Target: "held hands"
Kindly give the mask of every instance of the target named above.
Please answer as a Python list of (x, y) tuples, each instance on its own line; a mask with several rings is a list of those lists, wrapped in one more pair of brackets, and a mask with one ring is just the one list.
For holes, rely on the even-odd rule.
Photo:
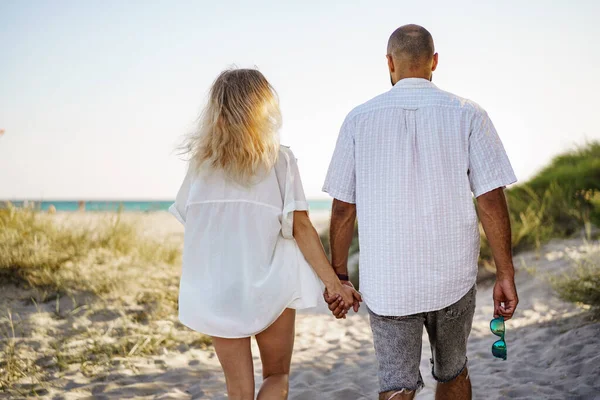
[(505, 279), (497, 279), (493, 290), (494, 310), (494, 318), (501, 316), (506, 320), (511, 319), (519, 301), (513, 277)]
[(341, 281), (341, 284), (333, 288), (327, 288), (324, 294), (324, 300), (328, 303), (328, 307), (334, 316), (338, 319), (345, 319), (346, 315), (350, 308), (353, 308), (356, 313), (360, 306), (359, 302), (362, 302), (362, 298), (359, 292), (355, 290), (351, 282), (347, 281)]

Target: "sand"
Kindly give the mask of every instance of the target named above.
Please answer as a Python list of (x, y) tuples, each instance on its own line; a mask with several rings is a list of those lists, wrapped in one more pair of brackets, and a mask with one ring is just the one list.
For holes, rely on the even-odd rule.
[[(492, 315), (492, 286), (480, 284), (477, 296), (477, 309), (468, 348), (469, 365), (475, 399), (600, 399), (600, 324), (586, 308), (561, 301), (546, 281), (547, 274), (557, 274), (568, 270), (572, 258), (600, 253), (600, 243), (584, 243), (579, 240), (552, 241), (539, 251), (520, 254), (515, 259), (518, 270), (516, 278), (521, 301), (515, 318), (507, 323), (508, 361), (493, 359), (490, 349), (496, 337), (490, 333), (488, 325)], [(364, 309), (344, 320), (335, 320), (322, 304), (319, 309), (299, 313), (290, 384), (290, 400), (374, 399), (378, 389), (375, 358), (367, 314)], [(147, 399), (226, 399), (224, 378), (212, 348), (202, 349), (183, 345), (178, 348), (158, 355), (115, 360), (109, 371), (96, 375), (76, 365), (61, 373), (57, 373), (40, 394), (42, 398), (63, 399), (93, 398), (98, 399), (140, 398)], [(40, 326), (51, 324), (55, 335), (61, 335), (61, 329), (72, 329), (74, 324), (99, 325), (110, 328), (111, 316), (85, 315), (69, 320), (69, 325), (50, 317), (52, 304), (33, 310), (31, 305), (18, 305), (12, 302), (13, 309), (17, 307), (21, 318), (36, 329), (30, 330), (30, 336), (18, 339), (41, 355), (51, 351), (44, 346), (47, 341)], [(430, 350), (424, 335), (421, 371), (427, 386), (417, 395), (417, 399), (434, 399), (435, 383), (431, 377), (429, 364)], [(257, 347), (253, 344), (258, 389), (261, 373)], [(166, 320), (151, 329), (171, 329), (174, 320)], [(177, 224), (161, 227), (179, 235)], [(184, 330), (177, 331), (176, 335), (195, 334)], [(9, 398), (8, 394), (0, 392), (0, 398)], [(27, 390), (27, 383), (23, 382), (20, 389)], [(19, 398), (13, 391), (12, 398)]]

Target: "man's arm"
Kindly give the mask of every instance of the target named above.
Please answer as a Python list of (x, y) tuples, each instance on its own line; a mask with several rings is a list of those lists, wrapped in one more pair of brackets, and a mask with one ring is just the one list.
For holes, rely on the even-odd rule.
[(348, 262), (349, 250), (353, 239), (356, 216), (356, 204), (348, 203), (335, 199), (334, 198), (332, 206), (332, 212), (330, 224), (330, 249), (333, 269), (338, 274), (348, 275)]
[[(332, 265), (336, 273), (347, 275), (348, 253), (352, 240), (356, 215), (356, 208), (355, 204), (356, 194), (355, 147), (354, 135), (356, 126), (354, 119), (349, 113), (342, 125), (323, 187), (323, 191), (329, 193), (333, 198), (332, 213), (330, 227), (330, 242), (332, 258)], [(329, 304), (329, 308), (337, 318), (345, 318), (345, 314), (339, 314), (340, 310), (325, 291), (324, 295), (325, 301)], [(354, 305), (355, 312), (359, 308), (356, 301)], [(345, 285), (351, 286), (350, 282), (346, 280)]]
[[(337, 274), (348, 275), (348, 254), (353, 239), (356, 216), (356, 204), (348, 203), (335, 199), (334, 198), (332, 206), (332, 212), (330, 224), (330, 250), (332, 261), (332, 266)], [(324, 298), (327, 303), (330, 310), (337, 318), (345, 318), (346, 311), (339, 300), (325, 292)], [(359, 302), (355, 301), (353, 307), (354, 311), (357, 312), (359, 307)], [(349, 281), (341, 282), (353, 287)]]
[(493, 293), (494, 303), (494, 317), (502, 316), (506, 319), (510, 319), (513, 315), (518, 303), (518, 297), (514, 281), (514, 269), (512, 257), (511, 234), (511, 228), (507, 204), (503, 188), (498, 188), (477, 197), (477, 206), (479, 217), (492, 251), (496, 267), (496, 282)]

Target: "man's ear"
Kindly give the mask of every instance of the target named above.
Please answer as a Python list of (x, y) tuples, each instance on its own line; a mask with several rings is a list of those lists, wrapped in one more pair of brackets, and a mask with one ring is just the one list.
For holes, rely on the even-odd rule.
[(436, 70), (438, 63), (438, 57), (439, 59), (438, 53), (435, 53), (433, 57), (432, 66), (432, 72)]
[(389, 55), (386, 55), (388, 66), (388, 67), (390, 74), (395, 72), (394, 60), (393, 59), (392, 55), (388, 54)]

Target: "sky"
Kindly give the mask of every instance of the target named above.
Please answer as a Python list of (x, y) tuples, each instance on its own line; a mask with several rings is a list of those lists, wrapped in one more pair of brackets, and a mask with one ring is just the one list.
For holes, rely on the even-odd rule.
[(558, 153), (600, 137), (598, 124), (600, 83), (599, 76), (600, 2), (592, 0), (514, 1), (316, 1), (122, 1), (0, 0), (0, 128), (6, 131), (0, 138), (0, 199), (174, 199), (187, 166), (175, 150), (184, 135), (192, 130), (211, 84), (220, 71), (230, 66), (259, 67), (279, 93), (283, 118), (280, 142), (291, 147), (297, 158), (308, 198), (326, 198), (321, 188), (342, 121), (352, 108), (391, 88), (385, 57), (388, 37), (397, 27), (409, 23), (421, 24), (432, 33), (440, 62), (432, 80), (438, 87), (470, 99), (485, 108), (495, 124), (520, 181), (527, 179)]

